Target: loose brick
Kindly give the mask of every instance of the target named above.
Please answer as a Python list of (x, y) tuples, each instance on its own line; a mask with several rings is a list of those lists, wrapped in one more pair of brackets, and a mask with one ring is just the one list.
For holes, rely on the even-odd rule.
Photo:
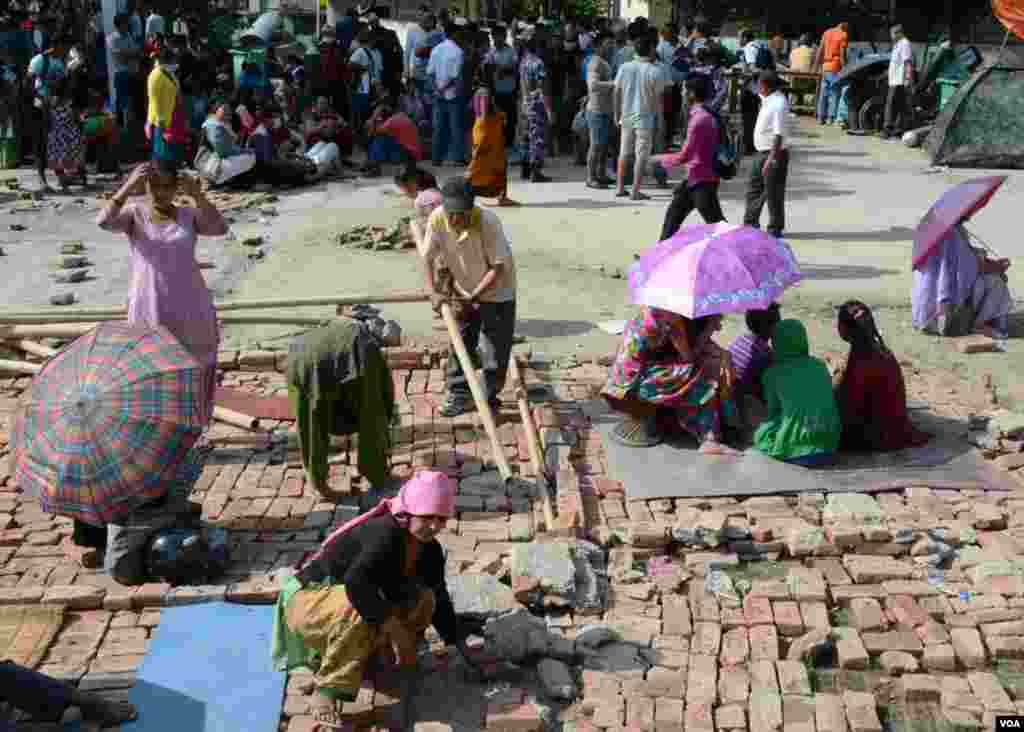
[(867, 668), (869, 656), (857, 630), (853, 628), (836, 628), (834, 632), (837, 637), (836, 645), (837, 659), (841, 668), (853, 670), (862, 670)]
[(783, 705), (784, 732), (815, 732), (815, 701), (810, 697), (784, 696)]
[(687, 678), (685, 672), (661, 667), (655, 667), (648, 670), (643, 684), (638, 686), (637, 690), (641, 695), (652, 698), (665, 697), (680, 699), (684, 698), (687, 686)]
[(774, 624), (774, 617), (772, 613), (772, 607), (770, 599), (763, 596), (758, 596), (750, 593), (744, 598), (743, 607), (744, 615), (749, 626), (762, 625), (770, 625)]
[(939, 703), (941, 696), (941, 686), (936, 678), (925, 674), (905, 674), (900, 681), (900, 686), (904, 700), (908, 703)]
[(777, 601), (772, 604), (773, 613), (778, 631), (780, 635), (790, 637), (799, 636), (803, 634), (805, 629), (803, 621), (800, 615), (799, 607), (796, 602), (786, 601)]
[(811, 690), (810, 682), (805, 665), (797, 661), (777, 661), (776, 667), (781, 693), (785, 695), (811, 695)]
[(972, 628), (953, 628), (950, 633), (953, 647), (957, 657), (963, 666), (969, 669), (975, 669), (983, 667), (986, 663), (987, 655), (978, 631)]
[(989, 651), (993, 659), (1000, 660), (1015, 660), (1024, 658), (1024, 637), (1015, 636), (1011, 637), (1005, 636), (990, 637), (986, 641)]
[(919, 655), (923, 654), (923, 646), (920, 640), (913, 631), (899, 630), (882, 633), (862, 633), (861, 638), (868, 652), (872, 654), (883, 653), (887, 651), (899, 651)]
[(718, 698), (721, 704), (731, 704), (735, 703), (744, 704), (748, 701), (750, 687), (750, 675), (746, 668), (739, 666), (727, 666), (720, 669), (718, 684)]
[(735, 666), (747, 663), (749, 655), (748, 631), (744, 626), (727, 631), (722, 638), (721, 647), (719, 658), (722, 666)]
[(812, 601), (800, 602), (800, 612), (804, 625), (807, 630), (818, 629), (826, 629), (830, 627), (830, 622), (828, 609), (824, 602)]
[(877, 713), (875, 697), (871, 693), (847, 691), (842, 695), (849, 725), (852, 732), (882, 732), (882, 727)]
[[(655, 728), (660, 732), (684, 732), (684, 705), (682, 701), (675, 699), (660, 698), (655, 700)], [(711, 708), (710, 702), (707, 707), (709, 713)]]
[(850, 601), (850, 624), (862, 632), (867, 631), (884, 629), (886, 625), (885, 617), (877, 600), (870, 598), (855, 598)]
[(722, 633), (721, 626), (717, 623), (699, 622), (694, 625), (694, 633), (691, 644), (691, 653), (699, 655), (705, 655), (717, 657), (721, 646)]
[(1005, 691), (996, 676), (990, 673), (980, 672), (968, 672), (967, 679), (972, 692), (981, 702), (987, 711), (1000, 712), (1011, 714), (1015, 714), (1015, 708), (1009, 696)]
[(895, 620), (897, 624), (913, 629), (928, 622), (930, 617), (926, 610), (915, 602), (914, 598), (908, 595), (896, 595), (886, 599), (886, 607), (889, 613)]
[(815, 715), (816, 729), (825, 732), (847, 732), (848, 728), (846, 718), (845, 709), (842, 697), (832, 694), (816, 694), (814, 698), (815, 706)]
[(925, 670), (932, 671), (956, 671), (956, 655), (953, 646), (948, 644), (926, 645), (922, 660), (922, 665)]
[[(745, 730), (747, 726), (746, 719), (746, 709), (744, 704), (735, 703), (719, 707), (715, 710), (714, 723), (718, 730)], [(687, 707), (687, 732), (689, 732), (690, 707)]]
[(717, 696), (717, 682), (718, 664), (716, 658), (709, 656), (691, 655), (690, 665), (687, 676), (686, 691), (686, 702), (695, 703), (704, 702), (713, 704)]
[(779, 641), (778, 634), (774, 625), (760, 625), (749, 629), (748, 634), (750, 645), (750, 656), (752, 660), (760, 660), (777, 661), (780, 657)]
[(63, 605), (71, 609), (89, 610), (102, 608), (102, 603), (105, 592), (103, 588), (84, 585), (56, 585), (48, 588), (41, 602), (45, 605)]
[(778, 694), (762, 689), (755, 689), (751, 691), (749, 707), (748, 706), (750, 728), (751, 732), (779, 732), (783, 726), (783, 718), (782, 697)]
[(655, 715), (655, 702), (653, 698), (638, 696), (631, 696), (626, 701), (626, 725), (638, 730), (651, 731), (656, 730)]

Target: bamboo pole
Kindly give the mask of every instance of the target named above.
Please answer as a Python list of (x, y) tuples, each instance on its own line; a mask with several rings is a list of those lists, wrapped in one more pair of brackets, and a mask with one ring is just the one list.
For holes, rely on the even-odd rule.
[(50, 358), (57, 354), (59, 351), (32, 340), (22, 339), (11, 341), (10, 345), (28, 354), (43, 358)]
[[(410, 303), (429, 301), (429, 293), (418, 290), (371, 294), (339, 295), (292, 298), (278, 298), (255, 300), (244, 300), (216, 303), (215, 307), (218, 312), (224, 312), (240, 310), (371, 304)], [(0, 323), (84, 322), (90, 320), (118, 319), (127, 315), (127, 307), (103, 308), (80, 308), (68, 307), (59, 309), (14, 310), (0, 311)], [(38, 320), (27, 320), (23, 318), (46, 318)]]
[(30, 362), (0, 359), (0, 373), (24, 375), (33, 375), (37, 373), (42, 369), (42, 365)]
[(498, 470), (503, 480), (508, 481), (512, 476), (511, 469), (507, 461), (501, 441), (498, 435), (492, 412), (477, 376), (471, 357), (466, 348), (450, 305), (444, 302), (441, 306), (441, 313), (448, 330), (452, 343), (476, 404), (480, 418), (490, 439)]
[(547, 485), (545, 464), (539, 436), (527, 399), (527, 389), (520, 370), (517, 357), (513, 354), (509, 362), (509, 370), (512, 377), (521, 418), (526, 432), (529, 455), (533, 469), (538, 477), (538, 486), (541, 492), (542, 505), (548, 532), (555, 530), (555, 515)]
[(7, 325), (0, 324), (0, 339), (16, 340), (20, 339), (45, 337), (58, 338), (76, 338), (92, 330), (98, 324), (94, 322), (82, 323), (69, 323), (58, 322), (50, 323)]
[(218, 421), (247, 430), (255, 431), (259, 430), (259, 419), (253, 417), (242, 413), (219, 406), (215, 406), (213, 412), (213, 418)]

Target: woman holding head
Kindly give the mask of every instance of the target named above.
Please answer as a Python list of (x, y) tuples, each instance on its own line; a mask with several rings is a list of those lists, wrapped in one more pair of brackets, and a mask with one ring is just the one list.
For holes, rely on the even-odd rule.
[[(195, 391), (195, 418), (204, 427), (212, 415), (216, 383), (216, 361), (219, 342), (218, 324), (212, 297), (194, 256), (197, 236), (222, 236), (227, 233), (227, 225), (220, 213), (205, 196), (198, 179), (181, 175), (172, 167), (157, 163), (144, 163), (136, 168), (98, 216), (97, 223), (104, 230), (126, 234), (129, 240), (132, 272), (128, 306), (128, 323), (133, 324), (166, 327), (196, 359), (202, 367), (199, 383)], [(180, 194), (192, 199), (194, 206), (179, 206), (175, 199)], [(128, 201), (129, 196), (145, 194), (145, 200)]]

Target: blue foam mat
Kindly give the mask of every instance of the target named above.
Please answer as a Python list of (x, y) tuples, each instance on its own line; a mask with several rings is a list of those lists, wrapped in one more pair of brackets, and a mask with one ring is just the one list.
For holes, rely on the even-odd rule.
[(129, 700), (138, 707), (138, 720), (120, 726), (126, 732), (277, 732), (286, 679), (286, 674), (272, 671), (270, 651), (274, 607), (212, 603), (162, 609), (159, 625), (138, 673), (138, 683), (129, 691)]

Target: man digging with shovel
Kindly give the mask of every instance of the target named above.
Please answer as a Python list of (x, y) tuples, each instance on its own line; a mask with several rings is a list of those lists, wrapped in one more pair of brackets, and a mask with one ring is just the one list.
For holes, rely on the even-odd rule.
[[(465, 177), (455, 177), (446, 181), (441, 190), (442, 205), (433, 212), (428, 220), (422, 248), (424, 277), (435, 311), (445, 302), (455, 300), (461, 307), (457, 315), (460, 334), (470, 355), (476, 352), (481, 331), (491, 344), (494, 362), (484, 366), (485, 396), (493, 409), (501, 405), (498, 396), (505, 383), (514, 336), (516, 281), (515, 265), (508, 240), (496, 213), (475, 207), (473, 187)], [(438, 413), (445, 417), (454, 417), (467, 412), (473, 402), (469, 384), (457, 357), (452, 353), (446, 366), (447, 398)]]

